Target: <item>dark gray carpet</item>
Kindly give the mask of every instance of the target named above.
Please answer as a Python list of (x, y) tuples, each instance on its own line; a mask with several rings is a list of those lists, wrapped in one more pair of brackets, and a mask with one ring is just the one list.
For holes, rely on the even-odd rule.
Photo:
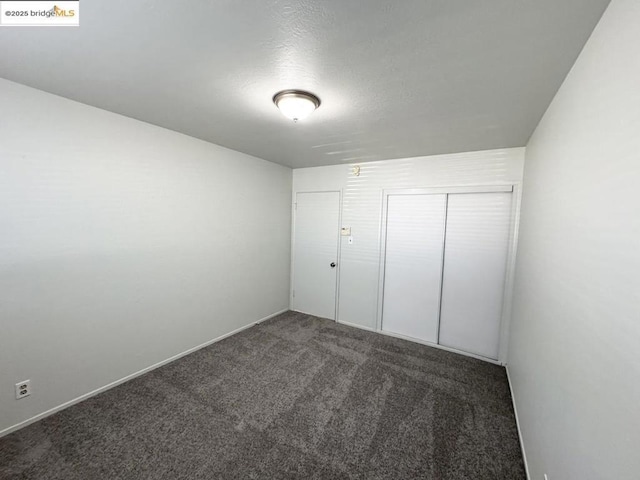
[(432, 348), (336, 324), (331, 321), (289, 312), (67, 409), (0, 440), (0, 479), (83, 480), (106, 479), (347, 479), (525, 479), (512, 406), (504, 368)]

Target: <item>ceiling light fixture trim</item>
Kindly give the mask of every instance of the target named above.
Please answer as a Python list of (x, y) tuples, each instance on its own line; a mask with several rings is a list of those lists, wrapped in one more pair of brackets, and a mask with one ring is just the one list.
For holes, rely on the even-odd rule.
[(275, 94), (273, 98), (273, 102), (284, 115), (296, 122), (307, 117), (320, 106), (321, 102), (317, 96), (309, 92), (295, 89), (291, 89), (281, 91)]

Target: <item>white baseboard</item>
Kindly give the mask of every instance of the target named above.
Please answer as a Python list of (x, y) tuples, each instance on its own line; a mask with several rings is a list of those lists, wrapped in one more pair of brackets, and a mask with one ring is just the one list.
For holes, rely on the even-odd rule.
[(417, 339), (399, 334), (392, 333), (361, 325), (344, 321), (337, 321), (337, 323), (347, 326), (360, 329), (371, 332), (416, 343), (465, 356), (473, 358), (497, 365), (503, 366), (503, 363), (498, 360), (491, 359), (486, 357), (448, 347), (430, 342)]
[(405, 336), (404, 335), (387, 332), (381, 330), (375, 332), (390, 337), (397, 338), (412, 342), (421, 344), (430, 347), (446, 351), (460, 355), (472, 358), (496, 365), (502, 366), (502, 362), (490, 358), (452, 348), (442, 345)]
[(378, 333), (375, 328), (373, 328), (353, 323), (344, 321), (337, 321), (337, 323), (342, 324), (347, 326), (364, 330), (376, 333)]
[(511, 395), (514, 412), (520, 445), (524, 463), (526, 475), (528, 480), (531, 480), (524, 445), (518, 414), (515, 398), (510, 376), (509, 371), (508, 365), (505, 365), (509, 387)]
[(288, 311), (287, 307), (286, 309), (276, 312), (258, 320), (208, 341), (150, 366), (108, 384), (64, 403), (0, 431), (0, 437), (4, 436), (27, 426), (80, 402), (142, 375), (192, 353), (236, 334), (255, 325)]

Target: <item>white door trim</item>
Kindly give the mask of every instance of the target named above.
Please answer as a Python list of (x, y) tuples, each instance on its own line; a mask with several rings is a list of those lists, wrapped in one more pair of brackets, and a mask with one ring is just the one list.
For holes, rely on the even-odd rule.
[(343, 189), (338, 190), (339, 196), (338, 209), (339, 207), (338, 224), (338, 229), (337, 233), (338, 238), (337, 245), (337, 261), (336, 282), (335, 305), (335, 315), (334, 313), (335, 322), (337, 323), (339, 318), (340, 290), (341, 266), (342, 262), (341, 253), (342, 240), (341, 229), (343, 225), (342, 220), (343, 207), (342, 209), (343, 193)]
[(432, 187), (418, 188), (410, 188), (388, 189), (383, 190), (384, 196), (393, 195), (417, 195), (440, 194), (452, 194), (475, 193), (491, 193), (512, 192), (515, 185), (509, 184), (511, 185), (489, 185), (467, 186)]
[(511, 222), (509, 233), (510, 237), (509, 242), (509, 249), (507, 255), (506, 273), (503, 304), (500, 328), (500, 338), (498, 356), (499, 361), (504, 365), (507, 365), (509, 330), (510, 330), (513, 298), (518, 240), (520, 217), (520, 210), (522, 198), (522, 186), (520, 182), (513, 185), (512, 201)]

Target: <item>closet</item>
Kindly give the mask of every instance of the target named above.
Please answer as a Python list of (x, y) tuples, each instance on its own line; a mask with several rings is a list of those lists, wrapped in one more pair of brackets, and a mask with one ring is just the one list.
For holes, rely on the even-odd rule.
[(498, 355), (512, 212), (512, 186), (439, 189), (418, 189), (386, 191), (384, 195), (382, 266), (381, 271), (382, 294), (380, 328), (384, 332), (439, 345), (497, 360)]

